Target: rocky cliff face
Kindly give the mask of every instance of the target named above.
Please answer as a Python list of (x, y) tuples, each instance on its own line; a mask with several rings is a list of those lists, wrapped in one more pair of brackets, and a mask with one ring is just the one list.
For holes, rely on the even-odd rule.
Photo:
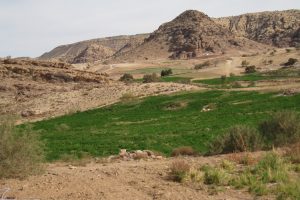
[(273, 45), (279, 47), (296, 46), (300, 39), (300, 10), (288, 10), (286, 11), (264, 12), (258, 13), (244, 14), (244, 15), (214, 19), (214, 21), (234, 34), (241, 37), (245, 37), (252, 40), (266, 44)]
[(203, 13), (193, 10), (188, 10), (183, 13), (170, 22), (166, 23), (162, 25), (146, 39), (144, 43), (137, 48), (127, 52), (124, 54), (116, 57), (119, 61), (126, 60), (153, 59), (162, 58), (183, 59), (187, 59), (207, 55), (218, 54), (222, 54), (229, 50), (240, 50), (244, 48), (259, 48), (259, 44), (244, 38), (237, 37), (227, 29), (214, 21)]
[(46, 53), (39, 57), (40, 60), (57, 60), (70, 63), (95, 62), (95, 61), (104, 59), (111, 56), (122, 49), (127, 49), (125, 48), (133, 43), (137, 45), (143, 42), (148, 35), (149, 34), (138, 34), (140, 35), (126, 36), (120, 36), (103, 38), (84, 41), (72, 44), (59, 46), (49, 52)]

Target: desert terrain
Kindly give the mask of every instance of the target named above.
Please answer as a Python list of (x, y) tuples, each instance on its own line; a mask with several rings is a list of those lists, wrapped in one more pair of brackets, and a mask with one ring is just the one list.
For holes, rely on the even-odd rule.
[[(254, 13), (231, 17), (212, 18), (199, 11), (191, 10), (184, 12), (173, 20), (161, 25), (155, 32), (128, 36), (121, 36), (95, 39), (59, 46), (37, 58), (0, 58), (0, 116), (13, 116), (17, 131), (29, 126), (37, 133), (45, 151), (42, 172), (24, 177), (11, 177), (0, 179), (0, 199), (156, 199), (281, 199), (297, 199), (299, 185), (299, 161), (286, 161), (291, 158), (285, 152), (287, 144), (279, 145), (271, 139), (261, 142), (262, 138), (253, 138), (262, 143), (260, 147), (250, 147), (229, 151), (211, 152), (213, 142), (220, 136), (235, 125), (247, 125), (246, 134), (260, 134), (262, 121), (272, 118), (278, 112), (290, 111), (299, 115), (300, 75), (300, 10), (294, 10)], [(253, 171), (264, 164), (264, 156), (270, 153), (277, 159), (274, 166), (281, 164), (286, 171), (285, 177), (294, 177), (287, 181), (280, 176), (266, 181)], [(224, 168), (224, 178), (229, 180), (225, 183), (208, 183), (210, 170), (201, 169), (207, 165), (219, 167), (230, 161)], [(173, 165), (177, 162), (185, 162), (188, 167), (181, 181), (174, 179)], [(173, 155), (174, 149), (181, 147), (193, 148), (192, 152)], [(243, 181), (243, 187), (233, 181), (246, 175), (251, 181)], [(235, 159), (248, 155), (252, 158), (246, 164)], [(295, 130), (295, 140), (298, 145), (295, 149), (299, 152), (299, 131)], [(295, 122), (293, 127), (299, 127), (297, 116), (286, 121)], [(128, 81), (121, 80), (124, 73), (133, 77)], [(161, 76), (162, 71), (171, 69), (172, 73), (166, 76)], [(265, 170), (270, 172), (271, 178), (276, 172), (272, 167)], [(146, 75), (155, 75), (152, 81), (146, 81)], [(19, 148), (7, 148), (14, 152), (20, 152)], [(122, 153), (122, 149), (126, 149), (134, 155)], [(9, 126), (2, 126), (4, 134)], [(226, 168), (232, 165), (236, 166), (232, 170)], [(252, 177), (262, 182), (253, 182)], [(3, 167), (8, 163), (4, 158)], [(18, 162), (22, 162), (22, 158), (17, 157)], [(297, 128), (292, 128), (288, 130), (292, 132)], [(291, 193), (288, 183), (292, 185)], [(262, 187), (253, 187), (257, 184)]]

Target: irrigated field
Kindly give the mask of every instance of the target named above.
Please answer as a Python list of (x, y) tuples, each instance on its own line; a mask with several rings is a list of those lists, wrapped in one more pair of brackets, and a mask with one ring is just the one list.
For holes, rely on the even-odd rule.
[(123, 102), (107, 107), (74, 114), (45, 121), (38, 122), (34, 124), (34, 129), (39, 130), (43, 140), (46, 142), (47, 154), (47, 160), (54, 160), (58, 159), (65, 154), (71, 154), (79, 156), (84, 152), (96, 156), (106, 156), (118, 153), (119, 149), (125, 148), (129, 150), (146, 149), (155, 150), (169, 155), (173, 148), (181, 146), (191, 146), (198, 151), (203, 153), (207, 151), (207, 146), (212, 139), (221, 134), (228, 128), (233, 125), (240, 124), (246, 124), (252, 126), (256, 126), (258, 122), (269, 117), (273, 112), (281, 110), (293, 110), (300, 111), (300, 95), (288, 96), (284, 96), (273, 93), (214, 91), (205, 91), (207, 92), (184, 93), (168, 96), (159, 96), (127, 102)]

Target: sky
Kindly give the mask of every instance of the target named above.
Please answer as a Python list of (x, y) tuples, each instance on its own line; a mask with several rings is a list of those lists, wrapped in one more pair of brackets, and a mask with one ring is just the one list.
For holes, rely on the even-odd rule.
[(123, 35), (142, 33), (148, 33), (154, 31), (163, 23), (170, 21), (184, 11), (190, 9), (202, 11), (212, 17), (231, 16), (251, 12), (293, 9), (300, 9), (300, 0), (0, 0), (0, 57), (10, 56), (17, 57), (24, 56), (37, 57), (59, 45), (67, 44), (84, 40), (108, 36)]

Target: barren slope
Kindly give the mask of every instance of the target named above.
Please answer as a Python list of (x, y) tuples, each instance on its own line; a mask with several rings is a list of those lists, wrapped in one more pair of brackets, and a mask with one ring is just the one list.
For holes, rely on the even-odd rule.
[(300, 10), (287, 10), (285, 11), (264, 12), (256, 13), (244, 14), (244, 15), (214, 19), (215, 22), (221, 25), (228, 30), (238, 36), (245, 37), (252, 40), (263, 43), (280, 47), (295, 46), (300, 43)]

